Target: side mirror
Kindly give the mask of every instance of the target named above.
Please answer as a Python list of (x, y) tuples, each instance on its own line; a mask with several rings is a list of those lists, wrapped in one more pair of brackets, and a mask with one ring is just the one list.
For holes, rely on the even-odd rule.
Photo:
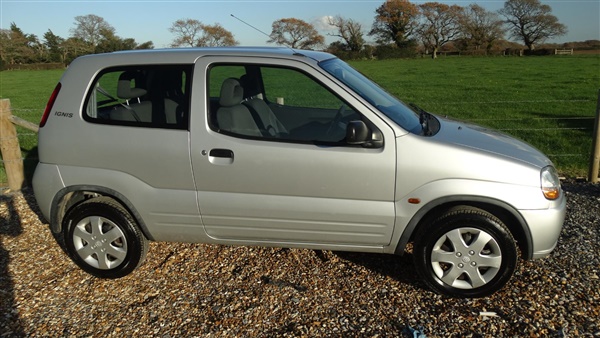
[(383, 137), (380, 131), (374, 127), (372, 128), (375, 130), (370, 129), (363, 121), (359, 120), (355, 120), (349, 122), (347, 126), (346, 133), (346, 140), (347, 144), (356, 145), (362, 145), (363, 147), (374, 148), (381, 148), (383, 145)]
[(347, 126), (346, 133), (346, 143), (353, 145), (361, 145), (367, 142), (369, 137), (369, 129), (363, 121), (358, 120), (354, 120), (349, 122)]

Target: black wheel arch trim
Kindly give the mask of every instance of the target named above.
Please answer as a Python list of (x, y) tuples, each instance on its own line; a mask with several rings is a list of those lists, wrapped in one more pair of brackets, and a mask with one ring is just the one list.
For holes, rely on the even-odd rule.
[[(451, 196), (442, 197), (429, 202), (425, 205), (414, 215), (405, 228), (396, 247), (395, 252), (396, 255), (402, 255), (412, 236), (415, 232), (419, 223), (428, 217), (437, 215), (437, 213), (431, 214), (429, 213), (437, 208), (442, 207), (441, 210), (447, 210), (442, 206), (452, 207), (450, 206), (462, 205), (478, 207), (485, 205), (501, 210), (510, 214), (517, 222), (525, 241), (525, 245), (518, 245), (522, 250), (523, 258), (528, 260), (533, 258), (533, 240), (527, 223), (518, 210), (511, 205), (503, 201), (487, 197), (466, 195)], [(482, 209), (492, 213), (494, 211), (487, 210), (484, 206)], [(507, 224), (507, 225), (512, 232), (512, 227)], [(502, 218), (495, 214), (496, 217)]]
[(123, 206), (133, 217), (139, 226), (141, 231), (147, 239), (152, 241), (154, 240), (147, 228), (141, 216), (131, 202), (123, 195), (116, 191), (104, 187), (89, 185), (76, 185), (72, 186), (69, 186), (62, 189), (56, 194), (52, 202), (50, 226), (53, 233), (58, 233), (62, 231), (62, 219), (69, 210), (63, 210), (65, 211), (59, 214), (59, 205), (68, 193), (81, 192), (98, 193), (98, 194), (112, 198)]

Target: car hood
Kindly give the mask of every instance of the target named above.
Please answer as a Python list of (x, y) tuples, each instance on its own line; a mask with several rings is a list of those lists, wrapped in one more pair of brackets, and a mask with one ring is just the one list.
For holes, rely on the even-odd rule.
[(508, 158), (522, 162), (541, 168), (553, 164), (545, 155), (535, 148), (524, 142), (499, 132), (481, 127), (476, 125), (437, 117), (440, 122), (440, 130), (432, 137), (442, 142), (485, 152)]

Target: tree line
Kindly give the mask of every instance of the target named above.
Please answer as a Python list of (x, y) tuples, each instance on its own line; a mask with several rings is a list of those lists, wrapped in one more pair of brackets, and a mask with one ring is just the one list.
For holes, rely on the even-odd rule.
[(122, 38), (116, 35), (116, 30), (101, 17), (92, 14), (88, 15), (75, 17), (74, 27), (70, 31), (70, 36), (66, 39), (55, 34), (49, 29), (43, 36), (43, 41), (33, 34), (26, 34), (13, 22), (8, 29), (0, 29), (0, 58), (3, 64), (53, 63), (69, 64), (74, 58), (83, 55), (133, 49), (149, 49), (154, 48), (152, 41), (138, 43), (132, 38)]
[[(506, 44), (505, 37), (519, 41), (531, 50), (548, 39), (566, 34), (568, 28), (552, 14), (551, 7), (536, 0), (506, 0), (502, 9), (494, 13), (474, 3), (465, 7), (435, 2), (416, 4), (408, 0), (386, 0), (376, 9), (373, 23), (369, 31), (356, 20), (339, 16), (327, 17), (327, 23), (330, 27), (328, 35), (339, 39), (326, 47), (324, 35), (320, 34), (314, 25), (297, 18), (284, 18), (274, 21), (267, 42), (302, 49), (324, 49), (333, 53), (349, 56), (373, 55), (374, 51), (406, 56), (415, 55), (419, 49), (435, 58), (442, 48), (451, 44), (454, 49), (488, 53), (502, 43)], [(101, 17), (91, 14), (84, 16), (77, 16), (69, 38), (58, 37), (50, 29), (45, 33), (42, 41), (35, 35), (25, 33), (13, 22), (9, 29), (0, 30), (0, 58), (4, 64), (36, 63), (53, 62), (67, 64), (76, 57), (87, 54), (122, 50), (154, 48), (152, 41), (137, 43), (134, 39), (118, 37), (114, 28)], [(169, 30), (174, 36), (171, 47), (199, 47), (234, 46), (239, 44), (232, 33), (219, 24), (207, 25), (196, 19), (181, 19), (172, 23)], [(375, 41), (375, 46), (366, 43), (365, 34)]]
[[(328, 17), (327, 23), (331, 29), (329, 35), (340, 39), (327, 46), (324, 45), (325, 37), (311, 24), (296, 18), (285, 18), (274, 21), (267, 42), (302, 49), (325, 49), (336, 54), (356, 55), (372, 53), (374, 47), (365, 43), (365, 34), (374, 38), (379, 52), (386, 50), (397, 54), (410, 55), (421, 49), (435, 58), (439, 49), (452, 42), (454, 49), (482, 51), (488, 53), (501, 42), (506, 42), (505, 36), (520, 41), (531, 51), (539, 44), (549, 39), (567, 34), (567, 27), (558, 21), (557, 17), (551, 14), (552, 9), (538, 0), (506, 0), (503, 8), (496, 12), (491, 12), (476, 4), (464, 7), (436, 2), (423, 3), (418, 5), (407, 0), (387, 0), (375, 10), (375, 17), (371, 29), (367, 32), (359, 21), (340, 16)], [(172, 47), (187, 46), (197, 46), (236, 45), (237, 43), (232, 34), (219, 25), (207, 26), (194, 19), (176, 21), (169, 30), (177, 36)], [(213, 44), (206, 44), (207, 36), (213, 36)], [(215, 28), (219, 28), (217, 38)]]

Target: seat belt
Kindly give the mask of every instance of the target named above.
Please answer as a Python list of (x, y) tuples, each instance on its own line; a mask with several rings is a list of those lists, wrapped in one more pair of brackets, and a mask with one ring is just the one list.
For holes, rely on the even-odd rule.
[(117, 99), (110, 95), (106, 90), (99, 86), (98, 85), (95, 89), (103, 95), (114, 101), (118, 103), (132, 113), (132, 114), (134, 118), (137, 122), (141, 122), (141, 120), (133, 108), (128, 105), (124, 104)]
[(273, 137), (275, 135), (271, 135), (267, 129), (266, 129), (259, 114), (258, 113), (251, 105), (247, 104), (247, 101), (242, 102), (242, 103), (250, 112), (257, 126), (263, 135), (264, 136), (269, 136)]

